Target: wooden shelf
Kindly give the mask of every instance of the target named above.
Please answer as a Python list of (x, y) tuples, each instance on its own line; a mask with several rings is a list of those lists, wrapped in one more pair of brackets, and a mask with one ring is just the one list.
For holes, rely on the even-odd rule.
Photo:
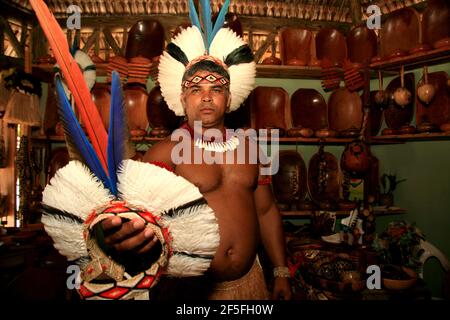
[(411, 141), (431, 141), (450, 140), (450, 132), (440, 132), (438, 133), (428, 133), (406, 134), (377, 136), (371, 137), (372, 141), (376, 143), (382, 142), (384, 144), (388, 144), (391, 140), (391, 143), (395, 143)]
[[(258, 78), (269, 78), (292, 79), (309, 79), (320, 80), (321, 76), (321, 67), (303, 66), (272, 65), (264, 65), (258, 64), (256, 67), (257, 71), (256, 76)], [(33, 74), (47, 80), (49, 79), (53, 79), (53, 72), (54, 64), (35, 64), (33, 67)], [(107, 63), (96, 63), (96, 76), (107, 76)], [(370, 76), (374, 79), (377, 78), (377, 72), (371, 70)]]
[(147, 137), (148, 136), (144, 137), (134, 137), (130, 139), (133, 142), (137, 144), (142, 143), (144, 144), (156, 142), (164, 140), (166, 138), (151, 137)]
[(65, 140), (64, 136), (58, 136), (54, 135), (48, 136), (40, 135), (38, 136), (31, 136), (31, 139), (35, 141), (46, 142), (46, 141), (51, 142), (60, 142), (64, 143), (65, 141)]
[(450, 49), (444, 49), (435, 49), (428, 51), (414, 54), (402, 57), (395, 58), (385, 61), (378, 62), (370, 64), (370, 68), (375, 69), (379, 69), (387, 71), (391, 70), (399, 70), (404, 65), (405, 70), (409, 70), (421, 67), (425, 65), (433, 65), (448, 62), (450, 61)]
[[(406, 210), (401, 208), (395, 207), (388, 208), (382, 207), (374, 207), (374, 214), (377, 216), (385, 216), (401, 214), (406, 214)], [(311, 218), (313, 214), (313, 211), (281, 211), (282, 218), (302, 219)], [(350, 213), (350, 211), (329, 211), (331, 212), (335, 212), (337, 217), (340, 218), (347, 217)], [(322, 211), (321, 209), (316, 211)], [(322, 210), (325, 211), (327, 210)]]
[(319, 79), (321, 75), (321, 67), (303, 66), (296, 66), (274, 65), (257, 65), (257, 72), (256, 76), (262, 78), (286, 78), (293, 79)]
[[(414, 135), (414, 140), (450, 140), (450, 132), (448, 133), (440, 133), (411, 135), (381, 136), (372, 137), (372, 141), (371, 144), (397, 144), (404, 143), (405, 140), (412, 140)], [(281, 144), (288, 144), (317, 145), (321, 143), (320, 138), (284, 137), (276, 139), (275, 141)], [(52, 143), (65, 142), (64, 136), (49, 135), (51, 136), (37, 135), (39, 136), (32, 136), (31, 139), (38, 142), (45, 142), (47, 141)], [(162, 137), (150, 137), (146, 136), (144, 137), (137, 137), (131, 138), (131, 141), (136, 144), (151, 144), (166, 139)], [(353, 138), (328, 138), (321, 141), (325, 145), (344, 145), (353, 141)], [(270, 140), (261, 138), (260, 141), (266, 141), (270, 142)]]

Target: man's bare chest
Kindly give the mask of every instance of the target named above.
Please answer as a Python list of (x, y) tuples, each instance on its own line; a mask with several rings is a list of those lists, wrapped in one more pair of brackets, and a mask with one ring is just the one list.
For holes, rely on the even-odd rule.
[(199, 188), (201, 193), (208, 193), (222, 188), (247, 189), (247, 188), (254, 189), (256, 186), (258, 175), (258, 166), (249, 164), (180, 164), (176, 166), (175, 172), (189, 181)]

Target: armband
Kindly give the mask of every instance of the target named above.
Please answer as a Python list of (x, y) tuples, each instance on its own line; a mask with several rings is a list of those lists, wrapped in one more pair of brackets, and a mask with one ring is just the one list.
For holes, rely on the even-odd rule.
[(288, 268), (289, 267), (275, 267), (273, 270), (273, 276), (276, 277), (290, 278), (291, 277), (290, 272)]
[(262, 178), (258, 180), (258, 185), (267, 185), (271, 184), (272, 180), (270, 176), (264, 178)]
[(169, 171), (173, 173), (174, 173), (174, 169), (169, 165), (163, 162), (155, 161), (151, 162), (150, 163), (150, 164), (160, 167)]

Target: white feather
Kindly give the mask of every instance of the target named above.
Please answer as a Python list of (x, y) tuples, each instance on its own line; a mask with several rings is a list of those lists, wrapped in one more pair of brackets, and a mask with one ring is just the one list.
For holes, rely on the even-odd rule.
[[(66, 166), (58, 170), (57, 172), (43, 191), (43, 204), (68, 212), (80, 218), (84, 221), (91, 212), (97, 207), (107, 204), (112, 198), (109, 192), (102, 184), (89, 170), (85, 165), (78, 161), (70, 161)], [(85, 241), (83, 237), (83, 225), (74, 222), (67, 218), (62, 218), (43, 214), (42, 219), (46, 232), (52, 237), (56, 249), (70, 260), (74, 260), (87, 255), (87, 251)]]
[(193, 26), (185, 29), (176, 36), (172, 41), (175, 44), (185, 53), (189, 61), (191, 61), (196, 58), (204, 54), (206, 50), (205, 49), (204, 41), (202, 35), (197, 27)]
[(166, 272), (166, 274), (172, 277), (177, 277), (198, 276), (203, 274), (205, 270), (209, 268), (211, 260), (207, 259), (194, 258), (187, 256), (178, 254), (174, 254), (170, 259)]
[(103, 186), (102, 182), (97, 179), (85, 165), (78, 161), (70, 161), (66, 166), (58, 170), (54, 177), (50, 181), (43, 192), (43, 203), (47, 205), (73, 214), (79, 217), (83, 220), (91, 213), (93, 209), (107, 204), (113, 197), (108, 190)]
[(239, 47), (246, 44), (235, 32), (228, 28), (221, 28), (217, 33), (210, 45), (209, 52), (210, 55), (219, 58), (224, 61), (225, 57), (229, 54), (234, 50)]
[(161, 88), (161, 93), (169, 107), (177, 116), (183, 116), (185, 113), (180, 99), (182, 78), (185, 70), (185, 66), (181, 63), (172, 57), (166, 52), (164, 52), (160, 59), (158, 78), (159, 83)]
[(71, 222), (69, 219), (61, 218), (56, 218), (56, 217), (44, 214), (41, 220), (44, 225), (46, 231), (53, 239), (55, 248), (58, 250), (61, 255), (66, 256), (69, 261), (76, 260), (82, 257), (88, 256), (86, 245), (83, 236), (83, 225)]
[(172, 173), (167, 170), (151, 164), (130, 160), (125, 160), (122, 164), (118, 174), (118, 189), (121, 195), (121, 198), (131, 205), (143, 207), (155, 215), (159, 215), (164, 211), (180, 206), (188, 202), (201, 198), (202, 196), (198, 189), (192, 184), (185, 179)]
[(216, 218), (212, 209), (206, 205), (202, 205), (197, 210), (185, 211), (178, 215), (171, 217), (163, 215), (161, 218), (163, 226), (168, 227), (173, 239), (172, 244), (173, 251), (190, 252), (188, 253), (203, 255), (214, 255), (219, 244), (219, 227)]
[(249, 94), (255, 87), (256, 65), (254, 61), (250, 63), (240, 64), (229, 67), (230, 79), (230, 87), (231, 97), (230, 112), (235, 110), (239, 108)]

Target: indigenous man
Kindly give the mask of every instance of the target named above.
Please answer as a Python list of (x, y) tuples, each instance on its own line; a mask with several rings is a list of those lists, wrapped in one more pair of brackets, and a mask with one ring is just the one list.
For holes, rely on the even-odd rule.
[[(159, 68), (159, 81), (162, 93), (169, 107), (178, 115), (185, 115), (187, 120), (182, 127), (190, 138), (188, 145), (179, 152), (179, 141), (170, 137), (151, 147), (145, 156), (143, 161), (162, 166), (189, 181), (197, 187), (215, 213), (219, 224), (220, 243), (205, 277), (199, 277), (178, 279), (162, 278), (153, 292), (154, 298), (181, 297), (188, 298), (201, 293), (209, 299), (269, 299), (260, 263), (256, 257), (260, 239), (274, 267), (273, 299), (290, 299), (289, 272), (287, 268), (281, 218), (273, 199), (269, 184), (270, 178), (261, 176), (258, 163), (249, 160), (256, 155), (251, 150), (251, 139), (235, 135), (230, 137), (225, 133), (224, 114), (237, 109), (254, 86), (255, 66), (250, 48), (229, 29), (220, 29), (209, 48), (205, 48), (200, 30), (194, 26), (185, 30), (173, 40), (162, 57)], [(119, 218), (103, 221), (103, 228), (112, 235), (106, 237), (106, 244), (120, 251), (130, 250), (143, 255), (156, 249), (156, 237), (137, 220), (122, 224)], [(237, 145), (245, 147), (245, 160), (243, 164), (237, 163)], [(204, 160), (209, 156), (222, 160), (212, 164)], [(202, 154), (200, 163), (195, 161), (195, 152)], [(211, 134), (212, 130), (223, 133), (222, 137)], [(227, 161), (231, 152), (235, 162)], [(202, 48), (195, 52), (195, 47)], [(201, 139), (194, 141), (194, 136)]]

